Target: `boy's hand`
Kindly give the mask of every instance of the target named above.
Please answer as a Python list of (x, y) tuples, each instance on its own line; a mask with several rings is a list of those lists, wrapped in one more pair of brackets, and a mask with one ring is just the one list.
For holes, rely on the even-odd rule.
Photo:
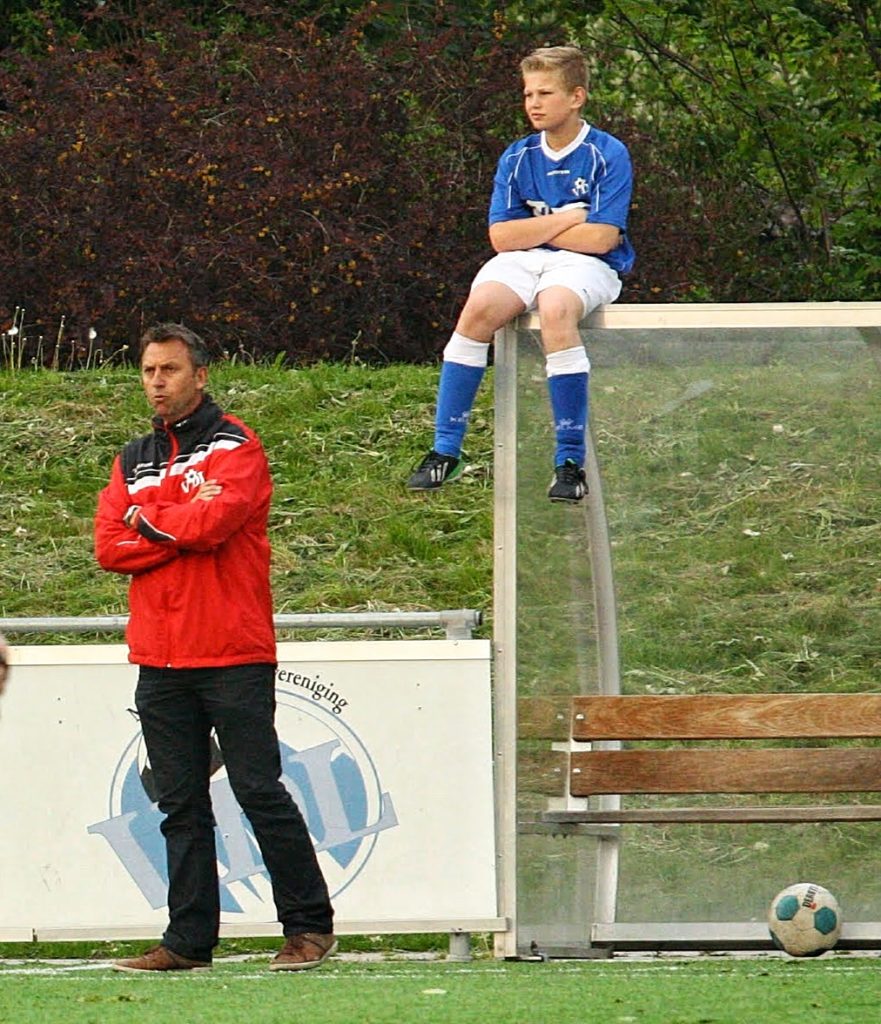
[(573, 209), (583, 209), (585, 212), (585, 222), (588, 218), (587, 213), (587, 203), (578, 201), (569, 203), (553, 209), (552, 212), (557, 213), (564, 212)]

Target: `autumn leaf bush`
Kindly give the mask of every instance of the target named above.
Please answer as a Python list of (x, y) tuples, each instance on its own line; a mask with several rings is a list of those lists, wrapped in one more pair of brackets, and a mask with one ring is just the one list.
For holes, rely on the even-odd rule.
[(171, 10), (128, 46), (88, 50), (67, 47), (50, 35), (45, 54), (12, 56), (1, 73), (5, 104), (0, 141), (0, 273), (6, 317), (15, 303), (49, 318), (66, 315), (69, 329), (83, 331), (96, 324), (118, 344), (131, 343), (148, 321), (184, 319), (227, 351), (263, 356), (283, 353), (295, 361), (355, 355), (370, 360), (423, 358), (432, 352), (463, 294), (484, 241), (490, 160), (486, 143), (499, 103), (510, 103), (510, 59), (493, 52), (494, 40), (483, 40), (485, 65), (499, 71), (463, 87), (477, 42), (453, 56), (445, 38), (421, 41), (393, 62), (363, 47), (359, 21), (331, 38), (304, 22), (284, 25), (270, 37), (212, 36)]
[[(229, 359), (279, 359), (294, 364), (326, 359), (356, 359), (371, 363), (432, 360), (445, 342), (478, 264), (490, 255), (485, 217), (496, 161), (505, 143), (528, 130), (520, 108), (518, 61), (535, 42), (492, 24), (483, 29), (444, 21), (370, 33), (380, 8), (367, 4), (342, 27), (328, 32), (319, 23), (252, 0), (226, 5), (239, 14), (234, 28), (199, 23), (165, 0), (153, 0), (117, 20), (104, 45), (61, 34), (46, 20), (39, 45), (4, 52), (0, 61), (0, 326), (14, 322), (17, 307), (26, 309), (21, 336), (32, 344), (31, 361), (57, 362), (56, 327), (63, 317), (68, 366), (121, 352), (154, 320), (180, 319), (201, 332)], [(720, 232), (719, 219), (748, 212), (727, 187), (664, 162), (650, 135), (631, 117), (592, 107), (587, 115), (631, 143), (637, 176), (632, 229), (640, 259), (621, 296), (626, 301), (667, 301), (697, 293), (706, 281), (723, 281), (740, 236), (730, 225)]]

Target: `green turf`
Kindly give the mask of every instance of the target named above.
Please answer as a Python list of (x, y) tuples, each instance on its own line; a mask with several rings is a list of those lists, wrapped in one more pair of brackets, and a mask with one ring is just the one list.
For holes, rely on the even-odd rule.
[(317, 1020), (324, 1024), (394, 1024), (425, 1021), (434, 1024), (672, 1024), (776, 1024), (779, 1020), (859, 1024), (876, 1019), (881, 993), (879, 962), (873, 959), (836, 957), (810, 961), (709, 958), (689, 960), (523, 963), (474, 962), (470, 964), (394, 962), (367, 963), (333, 962), (309, 974), (273, 975), (266, 970), (266, 961), (218, 963), (212, 971), (197, 975), (149, 976), (120, 975), (100, 966), (87, 969), (46, 965), (39, 973), (20, 974), (13, 967), (0, 971), (0, 1020), (6, 1024), (163, 1024), (170, 1020), (219, 1024), (284, 1024)]

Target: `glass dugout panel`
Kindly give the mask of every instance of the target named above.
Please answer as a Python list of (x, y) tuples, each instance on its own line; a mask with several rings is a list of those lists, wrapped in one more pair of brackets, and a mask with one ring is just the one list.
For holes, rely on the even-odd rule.
[[(789, 328), (588, 330), (583, 334), (591, 360), (591, 423), (612, 550), (622, 693), (877, 691), (881, 661), (881, 330), (874, 328)], [(631, 825), (621, 827), (616, 894), (613, 873), (601, 882), (599, 902), (613, 898), (618, 922), (764, 921), (768, 903), (778, 890), (796, 881), (819, 881), (839, 897), (846, 921), (881, 921), (881, 882), (873, 868), (881, 824)], [(599, 692), (596, 612), (588, 535), (588, 507), (552, 505), (545, 496), (553, 467), (553, 438), (542, 355), (536, 331), (516, 331), (516, 691), (521, 717), (531, 722), (536, 699)], [(517, 947), (520, 954), (548, 947), (589, 944), (591, 923), (609, 910), (597, 905), (597, 838), (536, 834), (522, 825), (517, 836)], [(534, 723), (519, 727), (517, 745), (517, 817), (521, 822), (566, 805), (563, 739), (537, 738)], [(815, 802), (809, 797), (784, 798), (795, 803)]]

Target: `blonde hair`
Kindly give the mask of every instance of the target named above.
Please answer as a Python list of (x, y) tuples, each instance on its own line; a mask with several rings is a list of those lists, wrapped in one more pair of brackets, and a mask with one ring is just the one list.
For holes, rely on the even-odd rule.
[(582, 87), (587, 93), (589, 82), (589, 73), (586, 59), (581, 50), (574, 46), (552, 46), (538, 48), (524, 57), (520, 64), (520, 70), (523, 75), (534, 72), (545, 72), (558, 74), (563, 85), (570, 93), (578, 87)]

